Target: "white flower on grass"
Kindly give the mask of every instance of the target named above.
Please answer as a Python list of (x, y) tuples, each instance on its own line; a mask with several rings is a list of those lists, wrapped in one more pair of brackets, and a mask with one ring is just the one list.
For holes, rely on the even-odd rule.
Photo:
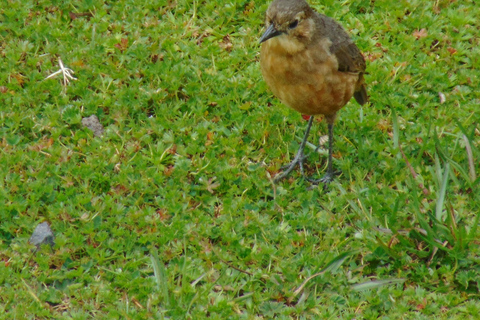
[(61, 59), (62, 58), (58, 58), (59, 65), (61, 69), (53, 73), (44, 79), (46, 80), (50, 78), (52, 78), (61, 73), (63, 74), (63, 78), (64, 80), (63, 82), (64, 86), (67, 86), (71, 79), (72, 80), (76, 80), (78, 79), (74, 77), (71, 75), (75, 72), (71, 69), (67, 67), (65, 67)]

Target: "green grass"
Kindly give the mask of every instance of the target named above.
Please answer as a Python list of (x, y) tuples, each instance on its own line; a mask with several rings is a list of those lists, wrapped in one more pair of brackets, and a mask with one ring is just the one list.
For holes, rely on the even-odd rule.
[[(347, 28), (367, 58), (367, 82), (372, 104), (361, 107), (353, 101), (341, 111), (335, 129), (335, 166), (343, 172), (325, 193), (321, 186), (312, 189), (295, 171), (291, 178), (273, 187), (270, 178), (295, 154), (306, 125), (299, 114), (286, 108), (268, 91), (258, 68), (259, 39), (268, 2), (240, 1), (82, 1), (39, 1), (10, 1), (0, 7), (0, 316), (11, 319), (205, 319), (310, 319), (476, 319), (480, 311), (479, 186), (480, 150), (479, 102), (480, 8), (473, 0), (315, 1), (314, 7), (340, 21)], [(28, 240), (37, 224), (48, 220), (56, 236), (56, 246), (33, 252)], [(64, 88), (61, 77), (43, 80), (58, 69), (58, 59), (74, 71), (77, 79)], [(81, 125), (81, 119), (96, 114), (106, 129), (101, 139)], [(308, 172), (321, 175), (326, 167), (326, 156), (309, 157)], [(326, 132), (326, 123), (318, 121), (310, 140), (314, 145)], [(446, 96), (443, 104), (439, 92)]]

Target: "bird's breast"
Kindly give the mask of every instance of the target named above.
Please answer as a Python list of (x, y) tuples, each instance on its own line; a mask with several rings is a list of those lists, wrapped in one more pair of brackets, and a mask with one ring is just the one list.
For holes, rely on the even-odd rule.
[(330, 53), (329, 48), (331, 43), (328, 39), (318, 42), (315, 47), (306, 47), (302, 50), (298, 50), (293, 54), (289, 53), (288, 46), (274, 38), (262, 43), (260, 62), (262, 73), (266, 82), (274, 94), (286, 105), (304, 114), (314, 115), (318, 114), (333, 115), (349, 101), (353, 95), (355, 86), (358, 79), (358, 74), (338, 71), (338, 63), (335, 56)]

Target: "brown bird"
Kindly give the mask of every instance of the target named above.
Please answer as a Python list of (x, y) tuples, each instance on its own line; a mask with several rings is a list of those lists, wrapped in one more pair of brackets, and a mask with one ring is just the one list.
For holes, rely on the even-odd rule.
[[(277, 182), (285, 177), (299, 164), (302, 175), (309, 181), (315, 183), (322, 182), (326, 184), (332, 181), (336, 174), (332, 167), (333, 139), (333, 127), (336, 116), (338, 110), (345, 106), (352, 96), (362, 105), (366, 103), (368, 99), (363, 77), (366, 67), (364, 57), (342, 26), (331, 18), (318, 13), (311, 8), (305, 0), (273, 0), (266, 13), (266, 31), (260, 39), (262, 43), (260, 61), (263, 77), (274, 94), (286, 105), (303, 114), (311, 116), (308, 123), (304, 138), (294, 159), (273, 181)], [(304, 172), (303, 163), (305, 159), (304, 150), (314, 116), (320, 114), (325, 116), (328, 126), (329, 143), (327, 172), (323, 178), (316, 180), (306, 177)]]

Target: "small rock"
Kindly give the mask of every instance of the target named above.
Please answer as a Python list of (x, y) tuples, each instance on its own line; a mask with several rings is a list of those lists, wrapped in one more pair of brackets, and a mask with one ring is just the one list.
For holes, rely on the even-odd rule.
[(55, 244), (55, 237), (48, 223), (47, 222), (43, 222), (37, 226), (29, 240), (29, 242), (38, 247), (43, 244), (47, 244), (51, 246), (52, 248)]
[(86, 127), (93, 131), (94, 135), (99, 136), (99, 137), (103, 135), (104, 129), (103, 125), (100, 123), (98, 117), (95, 115), (91, 115), (93, 116), (87, 117), (82, 119), (82, 125)]

